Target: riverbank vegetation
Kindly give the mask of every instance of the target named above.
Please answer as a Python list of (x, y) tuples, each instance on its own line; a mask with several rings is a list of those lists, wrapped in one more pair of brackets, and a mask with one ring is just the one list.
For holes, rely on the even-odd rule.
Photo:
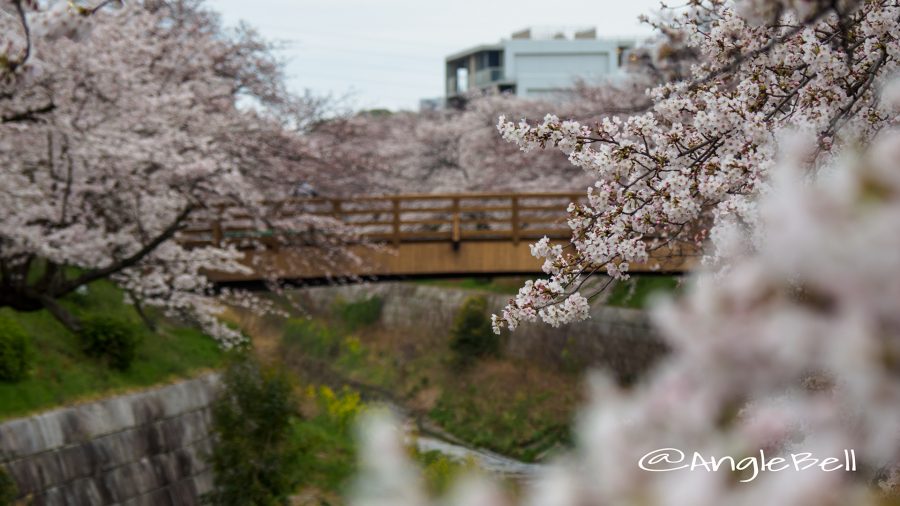
[[(224, 372), (224, 392), (213, 407), (213, 430), (219, 442), (210, 457), (216, 478), (214, 490), (204, 498), (210, 504), (218, 506), (292, 503), (326, 505), (341, 504), (353, 485), (353, 478), (357, 472), (356, 422), (359, 416), (367, 409), (382, 409), (364, 401), (358, 391), (346, 386), (339, 389), (302, 382), (292, 371), (277, 363), (264, 363), (251, 355), (235, 356)], [(422, 467), (425, 487), (432, 493), (442, 493), (460, 472), (475, 468), (474, 462), (455, 462), (437, 451), (419, 452), (410, 440), (409, 453)]]
[[(519, 460), (534, 462), (569, 444), (569, 427), (581, 390), (581, 378), (578, 371), (560, 371), (527, 361), (504, 356), (495, 345), (491, 346), (490, 353), (476, 353), (467, 359), (467, 367), (460, 367), (458, 344), (449, 328), (443, 335), (428, 334), (414, 328), (386, 328), (375, 321), (362, 325), (349, 325), (341, 317), (348, 312), (363, 311), (346, 308), (355, 304), (376, 305), (372, 300), (338, 301), (329, 314), (283, 320), (276, 317), (260, 318), (246, 312), (232, 311), (229, 317), (253, 339), (255, 348), (262, 354), (284, 362), (303, 383), (329, 386), (336, 391), (346, 388), (359, 392), (365, 399), (391, 402), (405, 409), (424, 431), (434, 431), (472, 446), (487, 449)], [(489, 326), (488, 319), (472, 318), (471, 322)]]

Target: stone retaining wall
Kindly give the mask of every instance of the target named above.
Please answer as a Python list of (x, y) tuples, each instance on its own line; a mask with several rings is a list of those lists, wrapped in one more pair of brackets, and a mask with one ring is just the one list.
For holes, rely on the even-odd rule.
[(210, 449), (210, 406), (219, 385), (219, 375), (214, 373), (187, 381), (46, 412), (35, 416), (7, 421), (0, 424), (0, 460), (17, 485), (22, 499), (29, 500), (36, 506), (91, 505), (165, 506), (199, 504), (199, 496), (212, 488), (212, 475), (204, 460)]
[[(596, 305), (591, 310), (591, 318), (586, 321), (554, 328), (542, 323), (524, 324), (505, 338), (505, 352), (510, 356), (540, 361), (554, 366), (579, 369), (590, 366), (608, 368), (623, 380), (632, 379), (667, 351), (643, 310)], [(314, 314), (328, 314), (338, 299), (353, 301), (376, 295), (383, 299), (381, 322), (387, 328), (437, 334), (447, 334), (459, 309), (467, 298), (475, 294), (487, 297), (490, 312), (499, 311), (507, 303), (510, 296), (506, 295), (404, 282), (382, 282), (368, 284), (310, 287), (299, 290), (302, 304)]]

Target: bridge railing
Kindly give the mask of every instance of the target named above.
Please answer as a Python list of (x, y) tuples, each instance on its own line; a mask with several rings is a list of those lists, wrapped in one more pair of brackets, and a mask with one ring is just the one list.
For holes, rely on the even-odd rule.
[[(508, 240), (514, 243), (524, 240), (535, 240), (545, 236), (555, 239), (568, 239), (571, 233), (566, 223), (568, 205), (572, 202), (585, 201), (584, 192), (534, 192), (526, 193), (417, 194), (386, 196), (367, 196), (340, 198), (314, 197), (289, 199), (275, 203), (270, 207), (275, 217), (305, 216), (336, 219), (351, 227), (364, 238), (375, 241), (385, 241), (398, 245), (402, 242), (437, 241)], [(214, 209), (206, 216), (187, 227), (180, 235), (181, 241), (197, 244), (239, 241), (252, 237), (263, 237), (274, 232), (248, 213), (221, 206)]]

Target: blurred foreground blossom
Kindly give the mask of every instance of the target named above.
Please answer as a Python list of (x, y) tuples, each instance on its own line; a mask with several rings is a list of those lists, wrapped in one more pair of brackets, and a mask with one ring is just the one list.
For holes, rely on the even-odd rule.
[(399, 420), (386, 410), (370, 410), (364, 414), (360, 423), (360, 472), (353, 491), (353, 503), (359, 506), (393, 506), (397, 505), (422, 506), (428, 504), (420, 476), (418, 470), (408, 457), (407, 450), (403, 442), (403, 434)]
[[(593, 377), (590, 403), (578, 420), (576, 449), (551, 466), (524, 497), (523, 504), (549, 506), (636, 504), (676, 506), (777, 504), (782, 505), (883, 504), (883, 493), (896, 494), (896, 467), (900, 454), (900, 253), (900, 156), (900, 131), (888, 129), (878, 134), (870, 148), (860, 153), (848, 148), (821, 164), (815, 179), (787, 153), (773, 168), (770, 188), (758, 201), (760, 240), (755, 250), (731, 260), (729, 269), (696, 275), (687, 294), (654, 310), (655, 321), (673, 349), (671, 356), (638, 385), (624, 390), (602, 375)], [(709, 456), (756, 457), (762, 449), (773, 458), (794, 453), (831, 457), (853, 448), (859, 467), (828, 472), (819, 469), (762, 471), (750, 481), (747, 472), (701, 469), (649, 473), (637, 464), (646, 453), (664, 448), (677, 448)], [(384, 463), (381, 476), (395, 489), (406, 480), (396, 459), (365, 453)], [(417, 501), (393, 503), (422, 505), (419, 489), (394, 496)], [(379, 437), (384, 431), (375, 425), (368, 434)]]

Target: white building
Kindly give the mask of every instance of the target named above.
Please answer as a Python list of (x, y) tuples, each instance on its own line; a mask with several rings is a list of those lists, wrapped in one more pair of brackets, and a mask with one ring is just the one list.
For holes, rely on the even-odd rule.
[(533, 28), (518, 32), (496, 44), (480, 45), (446, 57), (446, 95), (448, 102), (460, 101), (466, 93), (477, 91), (488, 92), (506, 92), (525, 97), (538, 97), (559, 94), (570, 89), (577, 78), (592, 81), (614, 77), (622, 71), (623, 58), (626, 51), (635, 46), (635, 39), (597, 39), (595, 28), (576, 30), (546, 30), (539, 32)]

